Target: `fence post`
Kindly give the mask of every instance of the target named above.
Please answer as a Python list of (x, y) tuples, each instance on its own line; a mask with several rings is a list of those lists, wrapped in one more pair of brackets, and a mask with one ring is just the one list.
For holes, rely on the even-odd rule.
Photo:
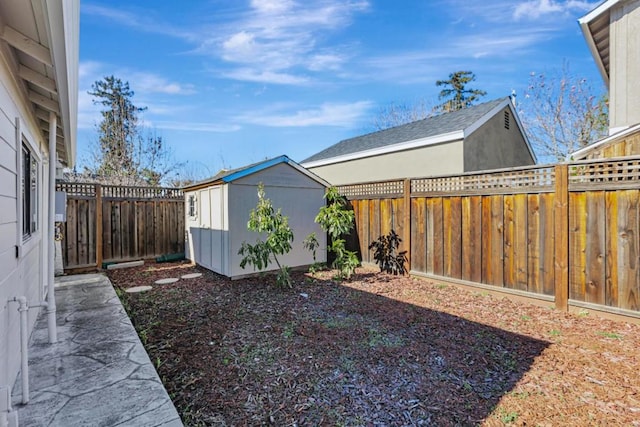
[(411, 179), (406, 179), (404, 180), (403, 203), (403, 234), (402, 238), (405, 243), (404, 247), (407, 252), (406, 254), (407, 258), (407, 271), (411, 271), (411, 244), (412, 246), (411, 237)]
[(555, 236), (554, 261), (555, 272), (554, 276), (555, 284), (555, 305), (556, 309), (566, 311), (568, 310), (569, 285), (569, 204), (568, 177), (568, 164), (560, 164), (555, 166), (555, 228), (554, 232)]
[(96, 267), (99, 271), (102, 267), (103, 257), (103, 237), (102, 214), (102, 188), (100, 184), (95, 184), (96, 204)]

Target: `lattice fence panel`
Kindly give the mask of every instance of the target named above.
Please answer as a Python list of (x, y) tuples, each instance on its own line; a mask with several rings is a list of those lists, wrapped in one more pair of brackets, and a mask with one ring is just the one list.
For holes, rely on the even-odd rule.
[(86, 183), (62, 182), (56, 182), (56, 190), (65, 192), (68, 196), (83, 197), (96, 197), (96, 184)]
[(364, 199), (387, 198), (393, 198), (402, 197), (404, 190), (404, 183), (403, 179), (398, 181), (390, 181), (339, 186), (338, 190), (341, 194), (349, 199)]
[(416, 196), (425, 195), (470, 195), (503, 194), (542, 192), (549, 192), (554, 191), (555, 177), (554, 167), (538, 167), (516, 170), (485, 173), (476, 173), (457, 176), (411, 179), (411, 193)]
[(612, 189), (636, 189), (640, 187), (640, 157), (615, 159), (604, 161), (595, 161), (576, 164), (572, 164), (568, 165), (569, 185), (569, 191), (582, 191)]
[(113, 186), (106, 185), (102, 187), (102, 197), (109, 198), (140, 199), (183, 199), (184, 195), (182, 189), (170, 188), (142, 187), (135, 187)]

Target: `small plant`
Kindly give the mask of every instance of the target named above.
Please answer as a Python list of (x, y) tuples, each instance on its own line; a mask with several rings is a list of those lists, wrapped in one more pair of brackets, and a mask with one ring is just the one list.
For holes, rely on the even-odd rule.
[(559, 330), (554, 329), (549, 332), (550, 335), (556, 337), (561, 335), (561, 331)]
[(316, 257), (316, 251), (320, 244), (319, 244), (315, 231), (309, 235), (307, 237), (303, 242), (303, 247), (308, 250), (312, 252), (313, 260), (313, 264), (309, 268), (309, 273), (314, 274), (320, 270), (324, 267), (324, 263), (317, 262)]
[(255, 269), (262, 270), (274, 261), (279, 269), (277, 280), (278, 285), (292, 287), (289, 267), (280, 263), (277, 256), (287, 254), (292, 248), (291, 243), (294, 238), (293, 232), (288, 224), (288, 218), (281, 213), (281, 209), (275, 210), (270, 200), (265, 195), (264, 186), (261, 182), (258, 187), (258, 202), (256, 208), (251, 210), (248, 225), (248, 229), (255, 232), (267, 234), (265, 241), (257, 239), (255, 245), (243, 242), (238, 254), (243, 256), (239, 266), (244, 269), (247, 264), (253, 265)]
[(372, 242), (369, 246), (369, 250), (374, 250), (374, 258), (380, 269), (380, 271), (395, 275), (403, 275), (407, 273), (405, 265), (407, 261), (406, 255), (407, 251), (396, 252), (402, 240), (392, 228), (389, 234), (380, 236), (376, 241)]
[(599, 331), (598, 334), (599, 335), (606, 338), (619, 340), (623, 337), (619, 334), (612, 332), (603, 331)]
[(508, 412), (503, 409), (501, 409), (499, 414), (500, 416), (500, 420), (505, 424), (509, 424), (513, 423), (517, 420), (518, 416), (518, 413), (514, 411)]
[[(345, 198), (339, 194), (338, 190), (334, 187), (329, 187), (325, 195), (328, 204), (320, 208), (319, 212), (315, 219), (322, 229), (328, 233), (331, 241), (328, 250), (336, 255), (331, 267), (338, 270), (337, 279), (349, 279), (359, 264), (359, 262), (356, 252), (347, 250), (345, 240), (340, 237), (348, 233), (353, 229), (355, 217), (354, 212), (347, 207), (347, 202)], [(313, 237), (311, 234), (305, 241)]]

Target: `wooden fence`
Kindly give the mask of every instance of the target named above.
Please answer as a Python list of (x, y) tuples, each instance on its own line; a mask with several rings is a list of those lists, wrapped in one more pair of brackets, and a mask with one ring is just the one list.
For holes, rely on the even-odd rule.
[(115, 262), (148, 258), (184, 252), (184, 197), (181, 190), (169, 188), (126, 187), (94, 184), (59, 182), (56, 185), (58, 191), (64, 191), (67, 196), (66, 221), (62, 227), (62, 250), (65, 270), (101, 268), (103, 262)]
[(411, 273), (555, 302), (557, 308), (566, 310), (570, 306), (602, 310), (640, 318), (640, 216), (638, 203), (640, 199), (640, 156), (616, 159), (594, 160), (551, 166), (539, 166), (453, 176), (404, 180), (343, 186), (338, 189), (351, 201), (356, 217), (356, 239), (364, 263), (374, 262), (367, 245), (393, 228), (403, 239), (403, 250), (407, 250)]

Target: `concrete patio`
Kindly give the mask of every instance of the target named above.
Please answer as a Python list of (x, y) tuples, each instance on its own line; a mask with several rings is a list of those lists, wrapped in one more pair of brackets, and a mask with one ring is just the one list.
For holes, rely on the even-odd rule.
[(21, 377), (18, 377), (12, 393), (14, 409), (18, 408), (19, 426), (182, 426), (179, 416), (108, 279), (103, 275), (91, 274), (56, 278), (56, 289), (58, 340), (57, 344), (48, 344), (46, 316), (41, 314), (30, 339), (29, 350), (29, 368), (30, 400), (27, 405), (21, 405)]

